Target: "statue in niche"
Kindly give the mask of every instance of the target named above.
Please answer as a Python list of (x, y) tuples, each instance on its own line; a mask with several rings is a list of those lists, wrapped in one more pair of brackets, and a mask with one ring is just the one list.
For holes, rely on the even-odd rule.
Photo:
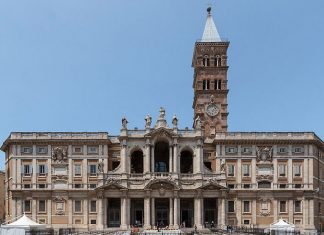
[(201, 121), (200, 116), (197, 116), (196, 120), (195, 118), (195, 129), (201, 129)]
[(225, 165), (226, 167), (225, 160), (223, 159), (221, 159), (220, 165), (220, 169), (221, 173), (225, 173)]
[(98, 169), (99, 173), (103, 173), (104, 169), (104, 163), (103, 162), (99, 162), (98, 165)]
[(127, 126), (128, 122), (125, 116), (124, 118), (123, 116), (122, 121), (122, 129), (127, 129)]
[(146, 124), (145, 125), (146, 128), (149, 128), (151, 125), (152, 121), (152, 117), (149, 115), (147, 115), (145, 119)]

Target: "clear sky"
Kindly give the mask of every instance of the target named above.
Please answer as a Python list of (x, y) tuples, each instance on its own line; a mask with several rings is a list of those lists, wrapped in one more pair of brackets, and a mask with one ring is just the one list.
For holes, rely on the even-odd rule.
[[(229, 57), (229, 131), (314, 131), (319, 137), (324, 138), (324, 14), (324, 0), (318, 0), (198, 0), (127, 0), (51, 0), (5, 0), (0, 0), (0, 97), (1, 105), (0, 128), (0, 142), (4, 141), (12, 131), (107, 131), (113, 135), (119, 134), (122, 116), (126, 115), (130, 127), (144, 128), (144, 115), (151, 114), (155, 122), (160, 105), (165, 107), (169, 123), (173, 113), (178, 115), (180, 128), (192, 126), (193, 111), (192, 106), (193, 97), (191, 60), (195, 41), (202, 36), (208, 3), (212, 3), (214, 20), (221, 36), (230, 40)], [(0, 153), (0, 169), (4, 167), (4, 154)]]

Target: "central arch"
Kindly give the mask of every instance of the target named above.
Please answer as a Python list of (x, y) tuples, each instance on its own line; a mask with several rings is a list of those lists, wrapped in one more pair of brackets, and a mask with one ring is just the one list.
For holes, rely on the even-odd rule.
[(154, 171), (157, 172), (168, 172), (169, 170), (169, 157), (170, 159), (169, 152), (169, 145), (167, 142), (163, 141), (160, 141), (156, 143), (154, 149)]

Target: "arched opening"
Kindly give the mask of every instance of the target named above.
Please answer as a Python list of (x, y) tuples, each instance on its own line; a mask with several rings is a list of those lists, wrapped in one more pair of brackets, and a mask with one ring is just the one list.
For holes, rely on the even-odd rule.
[(140, 150), (135, 150), (131, 155), (131, 173), (143, 173), (143, 152)]
[(162, 141), (155, 143), (154, 154), (155, 162), (154, 167), (154, 171), (157, 172), (168, 172), (169, 170), (169, 144), (166, 142)]
[(209, 61), (209, 59), (207, 55), (205, 55), (203, 59), (203, 66), (206, 67), (210, 66)]
[(185, 150), (181, 152), (180, 159), (180, 173), (193, 173), (193, 156), (191, 152), (187, 150)]

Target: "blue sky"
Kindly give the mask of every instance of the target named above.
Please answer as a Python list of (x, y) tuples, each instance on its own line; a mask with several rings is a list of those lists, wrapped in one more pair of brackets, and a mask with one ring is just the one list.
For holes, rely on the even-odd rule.
[[(191, 127), (193, 114), (192, 103), (193, 97), (191, 60), (195, 41), (201, 37), (206, 18), (207, 3), (212, 3), (214, 19), (221, 37), (230, 39), (229, 58), (229, 131), (313, 131), (323, 139), (324, 135), (324, 59), (324, 0), (270, 0), (220, 0), (216, 1), (194, 0), (139, 0), (135, 1), (81, 0), (30, 0), (26, 1), (0, 0), (0, 98), (1, 102), (0, 139), (2, 143), (12, 131), (107, 131), (113, 135), (118, 135), (122, 116), (127, 116), (130, 127), (143, 128), (145, 114), (151, 114), (155, 122), (160, 106), (165, 106), (169, 121), (174, 113), (178, 115), (180, 128)], [(0, 169), (4, 164), (4, 154), (0, 153)]]

